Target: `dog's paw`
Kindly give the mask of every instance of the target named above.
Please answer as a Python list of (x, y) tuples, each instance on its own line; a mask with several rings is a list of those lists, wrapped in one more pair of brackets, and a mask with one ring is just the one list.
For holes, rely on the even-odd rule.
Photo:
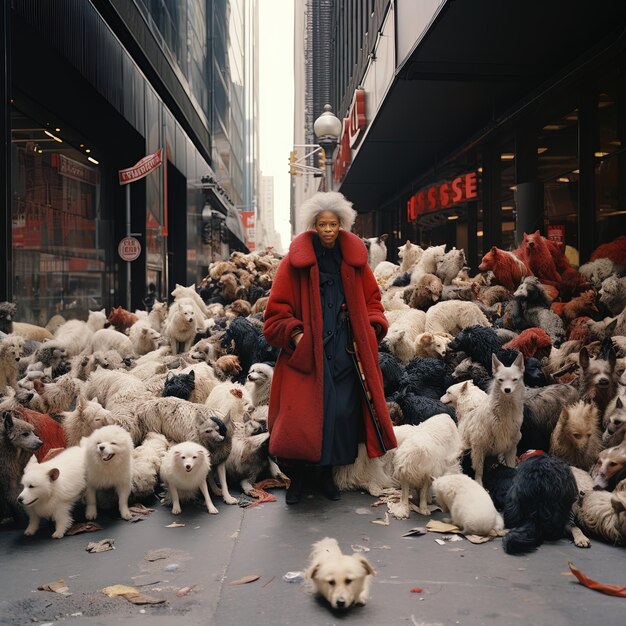
[(410, 511), (409, 507), (400, 503), (389, 503), (388, 507), (391, 514), (398, 519), (406, 519), (409, 517)]
[(65, 531), (61, 530), (57, 530), (52, 534), (52, 538), (58, 539), (62, 538), (65, 534)]
[(129, 510), (125, 510), (120, 512), (120, 516), (123, 517), (121, 518), (127, 521), (131, 519), (132, 517), (132, 515), (130, 511)]
[(97, 508), (88, 506), (85, 513), (85, 518), (88, 520), (93, 520), (97, 518)]
[(574, 539), (574, 544), (579, 548), (590, 548), (591, 546), (591, 542), (588, 538), (583, 535)]
[(214, 506), (210, 507), (208, 507), (208, 513), (212, 515), (215, 515), (219, 513), (218, 509)]
[(226, 494), (223, 498), (224, 503), (230, 505), (234, 505), (238, 504), (238, 500), (232, 496), (226, 496)]
[(178, 515), (181, 513), (181, 509), (180, 505), (173, 505), (172, 508), (172, 514), (177, 515)]
[(38, 531), (36, 530), (38, 529), (29, 527), (25, 529), (24, 534), (26, 536), (32, 536)]

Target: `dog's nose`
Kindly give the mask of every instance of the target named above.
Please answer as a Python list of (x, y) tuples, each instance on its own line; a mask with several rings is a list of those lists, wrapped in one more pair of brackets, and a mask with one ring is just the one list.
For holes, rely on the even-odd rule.
[(43, 444), (43, 441), (37, 438), (35, 442), (36, 449), (40, 448)]
[(598, 380), (598, 385), (602, 386), (606, 386), (610, 383), (609, 382), (608, 378), (602, 378)]
[(101, 451), (104, 451), (105, 450), (105, 446), (104, 445), (100, 445), (99, 447), (98, 445), (98, 449)]
[(189, 464), (188, 464), (185, 466), (187, 470), (191, 469), (191, 465)]
[(505, 389), (504, 387), (504, 393), (511, 393), (511, 388), (506, 387)]
[(24, 502), (24, 498), (22, 496), (18, 496), (17, 500), (18, 500), (19, 503), (23, 503)]
[(338, 608), (344, 608), (346, 604), (345, 600), (343, 599), (338, 599), (336, 602)]

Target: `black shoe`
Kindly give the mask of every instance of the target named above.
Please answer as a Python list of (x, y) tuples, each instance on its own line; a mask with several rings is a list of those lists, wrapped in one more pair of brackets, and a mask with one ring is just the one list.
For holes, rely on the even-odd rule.
[(286, 503), (290, 505), (299, 503), (302, 495), (303, 481), (302, 470), (299, 468), (290, 468), (287, 470), (291, 482), (286, 494)]
[(332, 467), (324, 467), (322, 470), (321, 484), (322, 492), (327, 499), (334, 501), (340, 500), (340, 492), (335, 483), (333, 478)]

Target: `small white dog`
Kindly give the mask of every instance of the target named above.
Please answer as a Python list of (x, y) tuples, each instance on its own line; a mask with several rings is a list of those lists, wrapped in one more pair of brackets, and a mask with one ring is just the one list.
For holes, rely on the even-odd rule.
[(343, 555), (335, 538), (326, 537), (312, 545), (310, 564), (305, 573), (306, 579), (313, 583), (316, 592), (325, 598), (333, 609), (347, 609), (356, 604), (365, 605), (368, 599), (371, 579), (376, 573), (370, 563), (362, 556), (357, 554), (349, 555)]
[(502, 517), (497, 511), (489, 495), (485, 489), (470, 477), (463, 474), (453, 474), (439, 477), (433, 481), (433, 488), (438, 503), (444, 512), (450, 512), (452, 522), (461, 529), (463, 534), (472, 534), (486, 536), (493, 530), (499, 533), (504, 529), (504, 523)]
[(23, 489), (17, 499), (24, 506), (29, 517), (29, 523), (24, 533), (27, 537), (33, 535), (38, 531), (41, 518), (49, 518), (55, 521), (55, 530), (51, 537), (61, 539), (72, 524), (72, 508), (81, 495), (86, 486), (85, 475), (85, 449), (75, 446), (65, 450), (49, 461), (38, 463), (34, 454), (26, 466), (22, 479)]
[(97, 510), (96, 493), (98, 489), (115, 488), (118, 496), (118, 504), (121, 517), (127, 521), (132, 517), (128, 507), (128, 499), (131, 492), (132, 472), (132, 453), (134, 446), (130, 434), (123, 427), (116, 425), (108, 425), (94, 431), (90, 436), (81, 440), (81, 446), (86, 449), (85, 462), (85, 469), (87, 483), (86, 492), (86, 519), (91, 520), (97, 518)]
[(172, 513), (176, 515), (181, 513), (180, 499), (187, 500), (193, 498), (199, 488), (203, 496), (209, 513), (217, 514), (218, 510), (212, 502), (207, 485), (207, 477), (211, 468), (208, 449), (192, 441), (185, 441), (171, 447), (165, 455), (161, 463), (160, 474), (167, 489), (172, 502)]

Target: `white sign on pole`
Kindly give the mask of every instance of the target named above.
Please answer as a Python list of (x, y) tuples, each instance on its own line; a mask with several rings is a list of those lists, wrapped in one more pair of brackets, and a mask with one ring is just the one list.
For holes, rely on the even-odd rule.
[(137, 238), (129, 236), (124, 238), (119, 242), (118, 249), (119, 256), (125, 261), (130, 262), (136, 260), (140, 256), (141, 250), (141, 244)]

